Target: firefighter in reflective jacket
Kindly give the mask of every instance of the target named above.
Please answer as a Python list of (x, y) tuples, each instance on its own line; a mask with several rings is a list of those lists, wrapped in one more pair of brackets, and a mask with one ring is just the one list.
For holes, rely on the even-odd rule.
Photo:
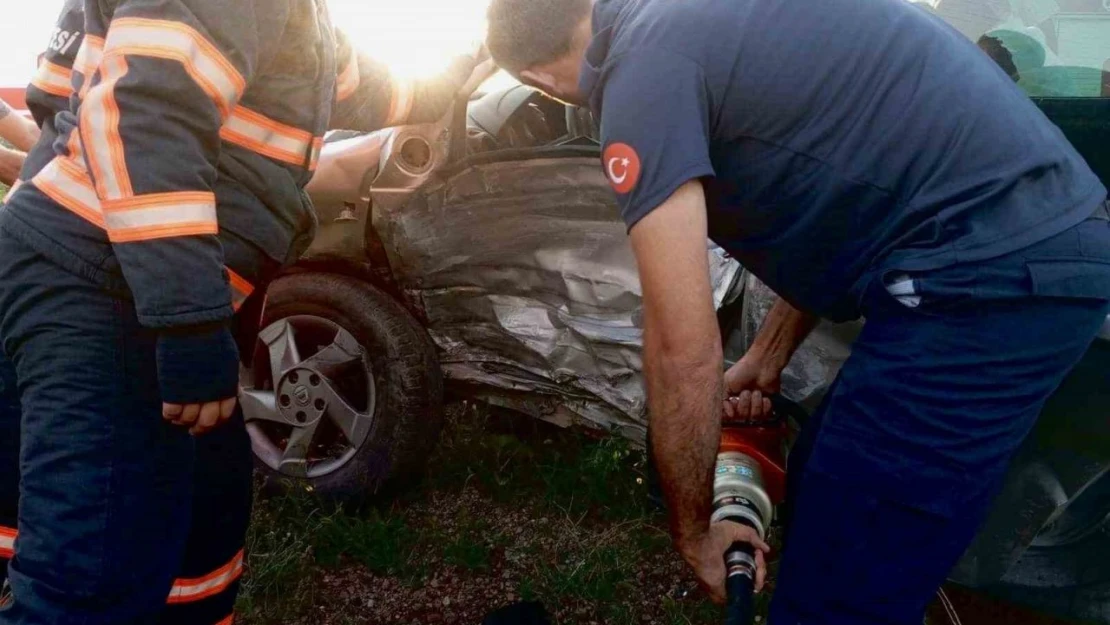
[[(193, 501), (189, 534), (183, 559), (159, 622), (165, 625), (188, 625), (223, 622), (232, 611), (242, 570), (245, 536), (250, 514), (252, 465), (248, 437), (242, 427), (227, 427), (198, 438), (194, 455)], [(27, 102), (37, 125), (44, 130), (49, 140), (57, 138), (53, 117), (69, 108), (69, 97), (72, 93), (69, 77), (84, 34), (84, 0), (67, 0), (36, 73), (27, 89)], [(10, 364), (5, 359), (0, 365), (0, 485), (0, 583), (7, 580), (7, 568), (16, 536), (19, 470), (18, 460), (20, 419), (19, 398)], [(53, 157), (53, 152), (44, 150), (22, 168), (20, 179), (32, 179)], [(235, 337), (241, 346), (254, 340), (251, 324), (237, 323), (235, 329), (247, 336)], [(255, 309), (248, 307), (244, 315)]]
[[(323, 0), (86, 0), (70, 5), (28, 95), (46, 136), (29, 155), (19, 184), (0, 211), (0, 339), (17, 372), (22, 403), (21, 497), (17, 528), (0, 529), (0, 549), (15, 553), (9, 567), (10, 601), (0, 612), (0, 624), (79, 622), (94, 624), (167, 622), (229, 623), (249, 505), (249, 448), (235, 402), (238, 356), (233, 324), (257, 319), (257, 295), (279, 269), (297, 258), (314, 236), (315, 217), (301, 187), (311, 178), (327, 128), (370, 129), (438, 119), (477, 66), (478, 57), (461, 57), (439, 78), (416, 84), (393, 79), (381, 65), (355, 53), (349, 41), (333, 29)], [(168, 601), (180, 615), (161, 616)]]

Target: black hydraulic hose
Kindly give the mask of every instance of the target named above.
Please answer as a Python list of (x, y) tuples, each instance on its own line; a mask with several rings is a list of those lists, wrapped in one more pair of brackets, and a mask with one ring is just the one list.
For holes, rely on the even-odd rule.
[(454, 103), (449, 133), (448, 154), (448, 165), (454, 165), (467, 157), (467, 121), (469, 101), (467, 97), (458, 97)]
[(740, 574), (735, 574), (726, 578), (727, 601), (726, 606), (726, 625), (752, 625), (754, 618), (754, 584), (752, 579), (746, 575)]
[[(754, 585), (757, 574), (755, 547), (745, 542), (737, 542), (732, 544), (724, 556), (726, 572), (726, 625), (752, 625), (755, 616), (754, 593)], [(756, 529), (751, 520), (746, 518), (732, 517), (728, 520)]]

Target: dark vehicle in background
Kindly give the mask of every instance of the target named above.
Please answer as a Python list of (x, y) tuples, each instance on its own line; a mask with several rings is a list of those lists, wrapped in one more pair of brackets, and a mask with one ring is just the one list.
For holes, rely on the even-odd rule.
[[(582, 425), (642, 440), (647, 422), (640, 373), (640, 294), (634, 259), (599, 162), (598, 129), (588, 112), (566, 106), (517, 85), (463, 101), (443, 121), (370, 135), (331, 135), (319, 174), (325, 182), (312, 191), (320, 219), (319, 235), (300, 263), (272, 285), (253, 364), (242, 372), (242, 399), (260, 469), (275, 483), (287, 478), (332, 499), (370, 497), (402, 487), (422, 470), (440, 432), (443, 386), (562, 425)], [(1047, 405), (1037, 427), (1017, 456), (993, 514), (951, 577), (954, 581), (1064, 616), (1110, 623), (1110, 319), (1100, 337)], [(917, 4), (953, 25), (991, 56), (1061, 129), (1110, 187), (1110, 0), (943, 0)], [(774, 295), (719, 250), (706, 244), (727, 358), (740, 358)], [(784, 395), (809, 411), (818, 404), (846, 356), (861, 324), (821, 325), (784, 373)]]

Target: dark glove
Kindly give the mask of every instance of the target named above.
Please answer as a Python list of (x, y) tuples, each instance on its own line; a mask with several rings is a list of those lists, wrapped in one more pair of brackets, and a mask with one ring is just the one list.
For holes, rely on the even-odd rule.
[(228, 324), (221, 323), (164, 330), (158, 336), (156, 354), (159, 384), (163, 403), (186, 404), (212, 402), (236, 396), (238, 388), (238, 350)]

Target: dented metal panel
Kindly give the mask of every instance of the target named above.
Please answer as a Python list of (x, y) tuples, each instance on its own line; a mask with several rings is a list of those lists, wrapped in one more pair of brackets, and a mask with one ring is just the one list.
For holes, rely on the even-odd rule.
[[(614, 198), (594, 157), (551, 158), (499, 161), (472, 166), (448, 178), (428, 183), (403, 204), (382, 203), (375, 206), (374, 224), (385, 244), (399, 286), (416, 299), (426, 314), (428, 331), (442, 351), (440, 357), (447, 378), (513, 391), (539, 393), (528, 412), (556, 421), (556, 411), (545, 405), (554, 397), (578, 420), (641, 439), (646, 425), (641, 356), (641, 292), (635, 261)], [(707, 245), (717, 305), (741, 288), (739, 265)]]

